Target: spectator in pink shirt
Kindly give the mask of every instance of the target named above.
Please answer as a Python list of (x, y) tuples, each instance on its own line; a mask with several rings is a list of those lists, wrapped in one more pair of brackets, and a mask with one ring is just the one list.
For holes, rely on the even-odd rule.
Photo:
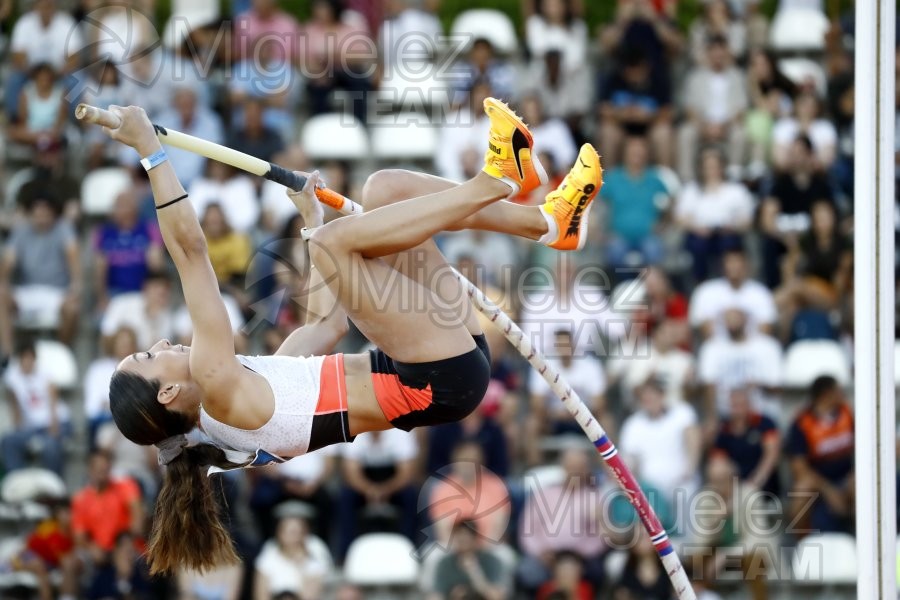
[(606, 548), (606, 535), (600, 508), (603, 504), (597, 479), (592, 472), (590, 455), (581, 447), (567, 449), (562, 455), (560, 461), (565, 472), (565, 480), (559, 484), (539, 487), (526, 499), (518, 532), (519, 544), (523, 554), (517, 573), (520, 582), (527, 590), (535, 590), (551, 578), (556, 555), (564, 550), (574, 552), (584, 560), (586, 578), (597, 587), (603, 579), (603, 564), (600, 556)]
[(253, 50), (256, 44), (261, 38), (265, 38), (266, 43), (274, 45), (273, 58), (279, 62), (292, 62), (297, 56), (300, 38), (300, 25), (294, 17), (277, 7), (277, 0), (253, 0), (250, 9), (236, 18), (234, 28), (235, 59), (240, 60), (253, 59)]

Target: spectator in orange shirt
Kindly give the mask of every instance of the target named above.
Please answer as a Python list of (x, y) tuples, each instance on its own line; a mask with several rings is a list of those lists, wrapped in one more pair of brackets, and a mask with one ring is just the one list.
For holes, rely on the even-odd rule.
[(485, 468), (483, 450), (476, 440), (468, 439), (459, 443), (453, 451), (450, 473), (442, 477), (432, 490), (429, 505), (429, 517), (434, 524), (437, 540), (450, 540), (452, 527), (461, 521), (473, 521), (481, 540), (496, 544), (501, 541), (509, 522), (510, 514), (510, 499), (508, 491), (502, 479)]
[(144, 513), (139, 486), (129, 478), (115, 479), (111, 477), (112, 456), (104, 450), (97, 450), (91, 454), (88, 467), (88, 485), (74, 496), (72, 507), (72, 524), (77, 548), (89, 554), (97, 565), (106, 564), (120, 534), (129, 532), (139, 539), (143, 537)]
[[(811, 404), (798, 415), (789, 432), (785, 449), (789, 457), (793, 484), (790, 512), (799, 533), (804, 533), (805, 526), (820, 531), (851, 531), (851, 512), (854, 505), (854, 418), (843, 391), (833, 376), (820, 376), (812, 384), (810, 390)], [(815, 499), (812, 505), (808, 505), (811, 498)]]

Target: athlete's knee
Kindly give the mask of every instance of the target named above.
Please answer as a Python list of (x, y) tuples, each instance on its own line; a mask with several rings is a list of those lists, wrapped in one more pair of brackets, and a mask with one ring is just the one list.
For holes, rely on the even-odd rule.
[(362, 191), (362, 198), (365, 209), (369, 210), (415, 196), (412, 181), (415, 176), (412, 172), (400, 169), (386, 169), (372, 173), (367, 179)]
[(320, 270), (326, 269), (335, 262), (335, 256), (352, 251), (347, 242), (350, 236), (346, 233), (346, 222), (355, 218), (356, 216), (350, 215), (323, 225), (312, 231), (308, 242), (308, 249), (310, 261)]

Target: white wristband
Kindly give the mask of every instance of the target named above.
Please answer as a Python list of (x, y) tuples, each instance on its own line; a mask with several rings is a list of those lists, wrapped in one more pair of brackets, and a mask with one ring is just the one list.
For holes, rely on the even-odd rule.
[(143, 167), (147, 172), (159, 165), (168, 160), (168, 158), (164, 150), (160, 148), (160, 150), (149, 156), (141, 159), (140, 162)]

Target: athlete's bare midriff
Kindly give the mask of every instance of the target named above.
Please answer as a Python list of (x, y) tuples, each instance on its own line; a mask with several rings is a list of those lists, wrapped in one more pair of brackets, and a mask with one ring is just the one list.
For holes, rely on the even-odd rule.
[(372, 380), (371, 364), (369, 354), (348, 354), (344, 356), (344, 366), (347, 397), (350, 434), (354, 436), (367, 431), (389, 430), (392, 426), (385, 416), (377, 401)]

